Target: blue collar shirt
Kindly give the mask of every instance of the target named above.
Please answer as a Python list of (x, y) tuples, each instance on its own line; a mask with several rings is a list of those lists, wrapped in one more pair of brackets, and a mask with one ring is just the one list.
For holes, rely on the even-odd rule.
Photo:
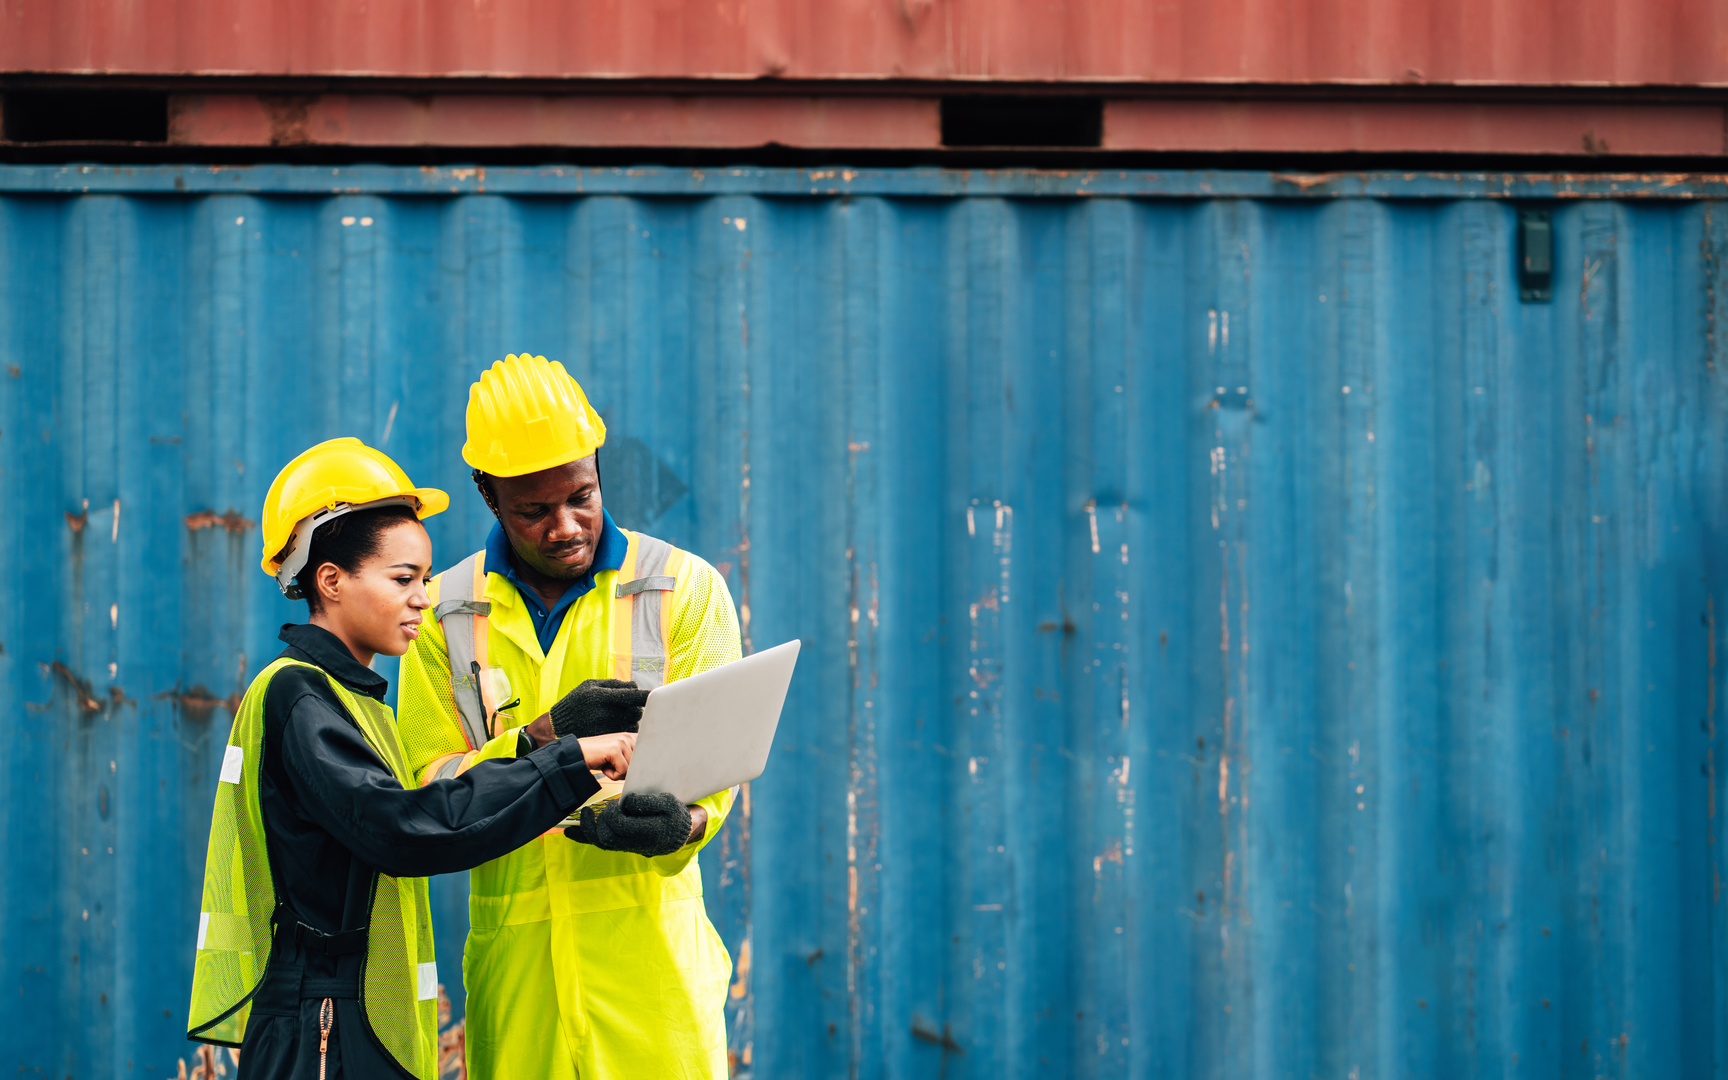
[(595, 575), (600, 571), (620, 569), (628, 548), (628, 537), (613, 521), (609, 513), (603, 510), (603, 524), (590, 571), (572, 582), (549, 611), (536, 592), (524, 582), (515, 568), (508, 539), (500, 524), (495, 523), (486, 542), (484, 568), (487, 574), (499, 574), (512, 584), (522, 598), (532, 619), (538, 641), (544, 654), (549, 654), (569, 608), (595, 587)]

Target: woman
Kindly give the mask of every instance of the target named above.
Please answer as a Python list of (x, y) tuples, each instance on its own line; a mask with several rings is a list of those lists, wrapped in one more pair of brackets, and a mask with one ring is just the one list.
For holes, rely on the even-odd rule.
[(188, 1036), (241, 1049), (241, 1078), (435, 1077), (437, 987), (425, 876), (466, 869), (502, 855), (553, 828), (600, 789), (590, 768), (620, 778), (627, 770), (634, 734), (554, 739), (516, 759), (481, 761), (458, 777), (414, 787), (384, 695), (388, 684), (368, 667), (375, 656), (405, 653), (426, 616), (432, 547), (420, 520), (448, 507), (444, 491), (416, 488), (391, 459), (351, 438), (313, 446), (283, 469), (270, 488), (262, 516), (265, 568), (289, 597), (308, 601), (309, 623), (281, 628), (286, 650), (252, 682), (236, 714), (221, 771), (207, 860)]

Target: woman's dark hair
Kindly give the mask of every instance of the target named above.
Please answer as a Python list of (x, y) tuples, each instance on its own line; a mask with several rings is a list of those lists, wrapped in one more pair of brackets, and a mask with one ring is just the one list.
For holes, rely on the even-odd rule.
[(418, 520), (413, 510), (403, 504), (354, 511), (320, 525), (313, 534), (306, 564), (295, 580), (304, 595), (311, 615), (321, 611), (321, 598), (316, 585), (316, 572), (324, 563), (333, 563), (346, 572), (355, 573), (364, 562), (378, 554), (382, 535), (399, 522)]

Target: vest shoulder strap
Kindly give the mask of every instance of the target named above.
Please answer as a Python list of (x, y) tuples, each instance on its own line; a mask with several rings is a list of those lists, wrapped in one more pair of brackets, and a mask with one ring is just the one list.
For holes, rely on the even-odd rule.
[(434, 609), (434, 617), (443, 630), (448, 652), (452, 693), (463, 733), (470, 750), (477, 750), (488, 740), (488, 720), (498, 703), (486, 701), (489, 680), (481, 677), (487, 667), (486, 652), (491, 603), (484, 599), (484, 550), (480, 550), (438, 576), (440, 600)]
[(336, 677), (314, 664), (285, 657), (279, 659), (261, 673), (260, 683), (267, 685), (264, 675), (272, 676), (283, 667), (292, 666), (307, 668), (324, 678), (378, 757), (404, 787), (413, 786), (413, 777), (394, 725), (391, 710), (384, 703), (348, 689)]
[(671, 605), (685, 561), (685, 553), (664, 541), (642, 533), (630, 532), (630, 547), (614, 588), (613, 639), (613, 678), (635, 681), (639, 686), (649, 690), (664, 684), (670, 649)]

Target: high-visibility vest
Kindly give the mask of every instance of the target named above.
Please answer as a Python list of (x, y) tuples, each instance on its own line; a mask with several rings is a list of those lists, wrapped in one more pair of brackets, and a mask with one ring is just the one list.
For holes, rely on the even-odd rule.
[[(218, 784), (206, 862), (188, 1030), (189, 1039), (236, 1047), (243, 1043), (253, 995), (263, 981), (271, 953), (278, 899), (271, 873), (259, 792), (266, 696), (273, 676), (289, 666), (306, 667), (323, 675), (372, 748), (404, 787), (414, 786), (389, 706), (351, 691), (315, 665), (281, 657), (259, 673), (242, 700), (231, 731)], [(429, 1080), (437, 1079), (437, 977), (426, 879), (376, 875), (366, 933), (366, 959), (360, 986), (361, 1012), (377, 1040), (410, 1075)]]
[[(467, 1005), (465, 1044), (469, 1075), (481, 1080), (534, 1076), (543, 1080), (620, 1080), (666, 1076), (723, 1080), (728, 1074), (725, 1013), (732, 961), (705, 912), (697, 850), (718, 835), (735, 800), (731, 791), (698, 800), (710, 817), (704, 838), (667, 856), (646, 857), (573, 842), (558, 829), (470, 872), (470, 932), (463, 958)], [(621, 677), (652, 687), (736, 660), (741, 652), (737, 614), (723, 576), (700, 557), (640, 533), (626, 532), (628, 547), (620, 569), (595, 571), (593, 589), (569, 605), (550, 648), (542, 647), (524, 597), (502, 574), (485, 574), (482, 552), (437, 576), (428, 590), (435, 614), (401, 662), (398, 725), (410, 764), (424, 781), (459, 771), (472, 761), (516, 756), (520, 728), (585, 679)], [(519, 1031), (562, 1032), (563, 1040), (520, 1039)]]
[[(425, 782), (457, 776), (476, 761), (481, 747), (497, 735), (501, 712), (515, 697), (504, 669), (489, 665), (488, 640), (491, 603), (486, 600), (485, 550), (480, 550), (438, 576), (439, 598), (432, 613), (445, 637), (450, 666), (451, 690), (468, 750), (443, 756), (424, 774)], [(672, 621), (669, 609), (687, 553), (661, 540), (641, 533), (628, 533), (629, 544), (613, 586), (615, 608), (612, 621), (612, 679), (633, 681), (642, 689), (653, 689), (664, 684)]]

